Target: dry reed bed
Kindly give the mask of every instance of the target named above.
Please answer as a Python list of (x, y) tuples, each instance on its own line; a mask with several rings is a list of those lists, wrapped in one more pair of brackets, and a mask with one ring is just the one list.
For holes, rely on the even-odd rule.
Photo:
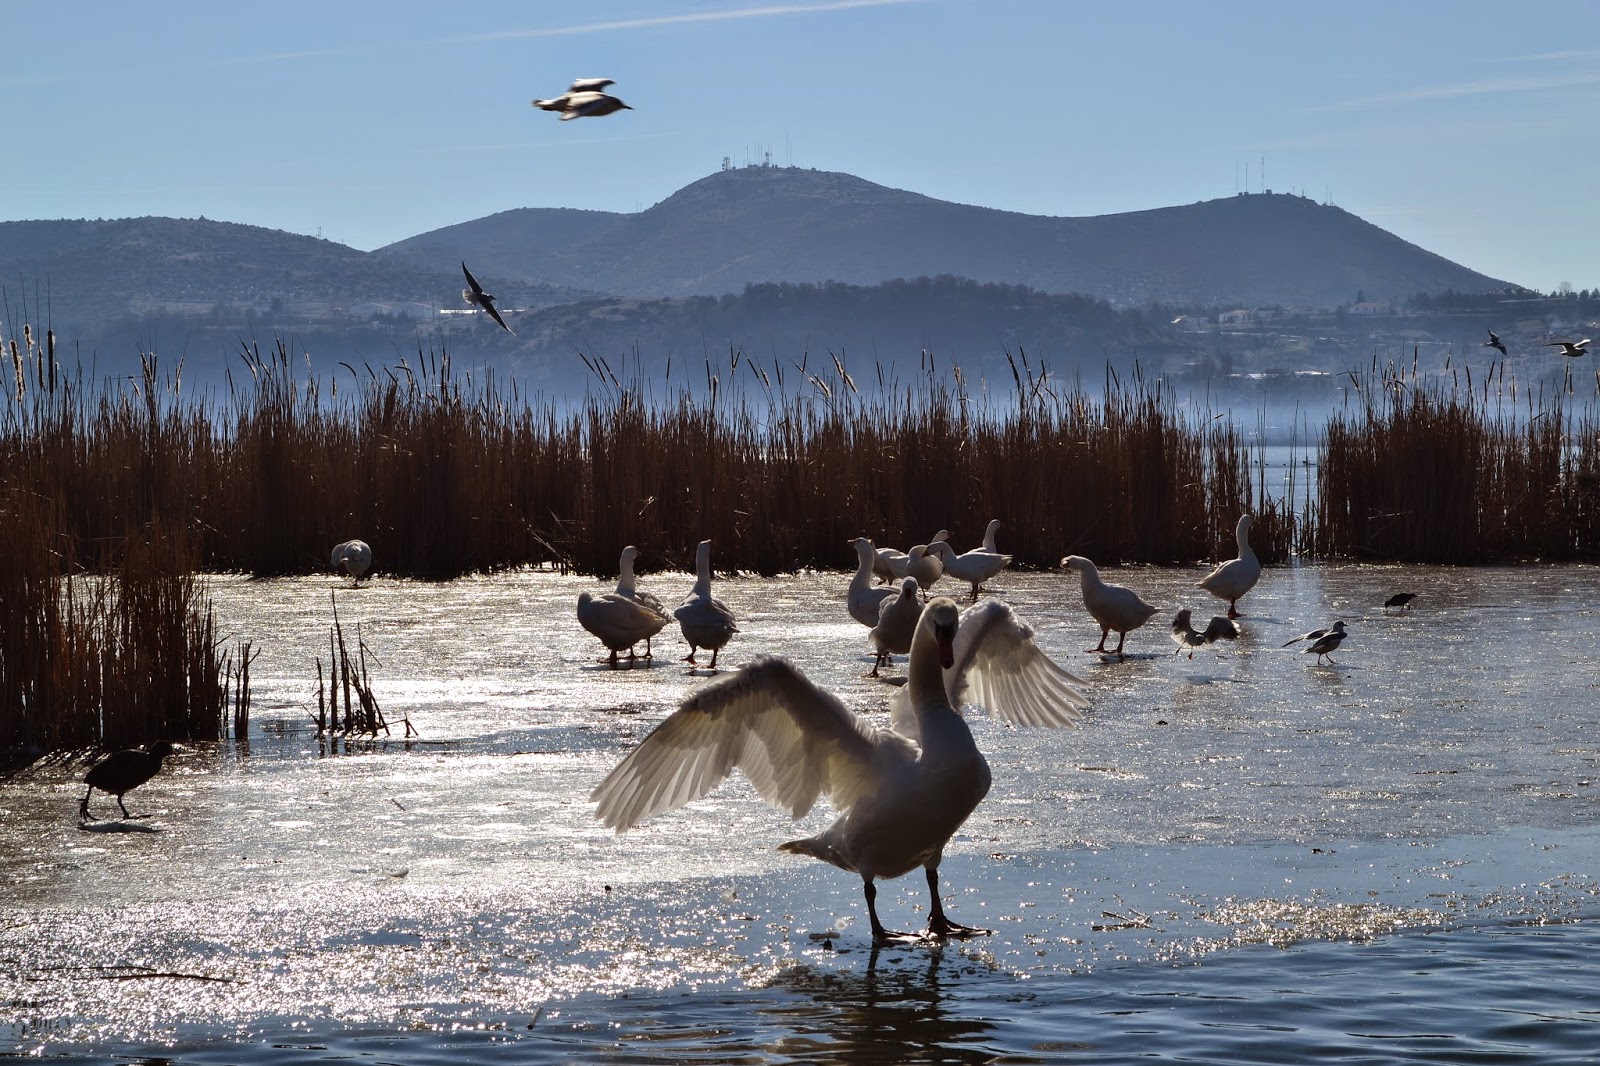
[(420, 352), (415, 366), (344, 368), (331, 379), (299, 372), (286, 345), (246, 350), (223, 395), (185, 396), (180, 370), (145, 354), (137, 379), (96, 382), (58, 364), (53, 341), (26, 330), (11, 355), (0, 419), (0, 681), (0, 749), (35, 745), (51, 750), (220, 733), (231, 694), (237, 719), (248, 661), (220, 653), (197, 572), (234, 569), (266, 576), (323, 569), (329, 545), (355, 535), (374, 543), (381, 570), (426, 578), (550, 561), (594, 574), (613, 573), (621, 545), (638, 544), (648, 566), (686, 566), (699, 539), (712, 538), (719, 567), (764, 573), (851, 565), (847, 541), (860, 533), (902, 548), (949, 527), (959, 548), (976, 543), (989, 517), (1005, 521), (1001, 544), (1023, 565), (1049, 567), (1069, 551), (1106, 563), (1186, 563), (1230, 557), (1233, 519), (1247, 509), (1259, 515), (1252, 541), (1267, 562), (1293, 554), (1447, 562), (1600, 558), (1600, 445), (1593, 402), (1574, 414), (1573, 392), (1520, 394), (1514, 381), (1445, 384), (1389, 370), (1352, 377), (1356, 400), (1326, 426), (1313, 513), (1301, 517), (1267, 491), (1265, 467), (1231, 418), (1186, 414), (1159, 379), (1107, 377), (1098, 397), (1021, 359), (1003, 400), (928, 361), (918, 377), (859, 390), (844, 361), (754, 364), (739, 354), (658, 400), (652, 382), (623, 381), (598, 359), (590, 395), (574, 409), (523, 397), (490, 378), (456, 371), (447, 356)]
[(1431, 563), (1462, 564), (1524, 560), (1577, 561), (1600, 559), (1600, 424), (1593, 401), (1577, 405), (1570, 383), (1556, 395), (1506, 384), (1503, 363), (1497, 384), (1493, 372), (1481, 382), (1420, 378), (1414, 362), (1409, 377), (1391, 366), (1352, 376), (1354, 402), (1329, 420), (1320, 459), (1315, 516), (1307, 522), (1307, 551), (1316, 555)]

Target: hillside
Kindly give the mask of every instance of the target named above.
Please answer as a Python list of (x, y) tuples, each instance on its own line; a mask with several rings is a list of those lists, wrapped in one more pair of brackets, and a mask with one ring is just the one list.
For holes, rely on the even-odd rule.
[[(22, 298), (48, 300), (50, 319), (62, 336), (95, 337), (110, 323), (133, 315), (207, 317), (238, 324), (251, 312), (277, 311), (298, 321), (357, 316), (413, 304), (417, 314), (431, 316), (433, 307), (459, 307), (463, 282), (456, 259), (416, 262), (381, 257), (327, 240), (258, 227), (210, 220), (146, 217), (115, 220), (61, 220), (0, 223), (0, 277), (15, 308)], [(583, 296), (582, 291), (530, 282), (501, 288), (504, 296), (533, 307)]]
[(377, 251), (384, 258), (412, 263), (450, 257), (491, 262), (526, 279), (629, 295), (720, 294), (754, 283), (839, 281), (856, 284), (945, 274), (1033, 288), (1044, 292), (1088, 294), (1124, 307), (1144, 304), (1332, 307), (1353, 302), (1358, 290), (1372, 300), (1399, 300), (1421, 291), (1483, 292), (1506, 284), (1417, 247), (1339, 208), (1291, 195), (1256, 194), (1132, 213), (1080, 218), (1036, 216), (952, 203), (878, 185), (847, 174), (778, 167), (749, 167), (712, 174), (640, 213), (509, 212), (407, 239)]

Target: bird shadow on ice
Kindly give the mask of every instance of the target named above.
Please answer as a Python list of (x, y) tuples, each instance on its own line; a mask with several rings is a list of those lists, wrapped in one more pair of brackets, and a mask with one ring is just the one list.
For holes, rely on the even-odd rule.
[(1128, 663), (1159, 661), (1166, 656), (1153, 653), (1124, 653), (1120, 656), (1113, 653), (1091, 652), (1094, 658), (1088, 661), (1088, 665), (1093, 666), (1111, 667)]
[(128, 821), (102, 821), (78, 823), (77, 828), (81, 831), (99, 833), (159, 833), (164, 831), (161, 826)]
[(610, 673), (623, 673), (636, 670), (649, 670), (666, 668), (667, 664), (640, 658), (631, 661), (621, 659), (614, 667), (606, 660), (602, 660), (586, 663), (578, 668), (583, 672)]

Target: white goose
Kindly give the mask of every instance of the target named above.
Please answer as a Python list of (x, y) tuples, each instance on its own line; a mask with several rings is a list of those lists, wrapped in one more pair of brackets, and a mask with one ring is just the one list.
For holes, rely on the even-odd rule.
[(346, 573), (352, 577), (355, 584), (359, 584), (362, 578), (370, 568), (372, 561), (372, 550), (366, 542), (358, 539), (354, 539), (335, 545), (330, 556), (330, 564), (333, 569)]
[(1261, 565), (1249, 543), (1248, 534), (1253, 518), (1248, 512), (1239, 518), (1235, 531), (1238, 557), (1222, 563), (1196, 585), (1229, 603), (1228, 618), (1239, 618), (1235, 603), (1256, 584), (1261, 574)]
[[(1126, 633), (1143, 625), (1155, 613), (1156, 608), (1142, 600), (1135, 592), (1123, 586), (1107, 583), (1102, 580), (1094, 563), (1085, 557), (1074, 555), (1063, 558), (1061, 566), (1080, 574), (1083, 599), (1086, 607), (1102, 628), (1102, 635), (1098, 646), (1087, 651), (1114, 654), (1121, 657)], [(1119, 632), (1119, 643), (1114, 651), (1108, 651), (1104, 645), (1109, 632), (1114, 629)]]
[[(664, 625), (672, 619), (661, 602), (655, 595), (637, 588), (634, 567), (634, 562), (638, 555), (637, 547), (630, 545), (624, 548), (619, 559), (619, 576), (615, 594), (635, 601), (659, 615)], [(650, 637), (646, 637), (646, 651), (644, 656), (647, 660), (653, 658), (650, 643)], [(630, 648), (630, 659), (634, 657)]]
[(780, 850), (814, 857), (860, 875), (875, 944), (907, 936), (885, 930), (875, 910), (875, 879), (898, 877), (923, 866), (932, 898), (928, 933), (935, 937), (966, 936), (988, 932), (952, 923), (941, 906), (938, 871), (945, 845), (988, 792), (991, 772), (958, 708), (975, 703), (1015, 725), (1070, 726), (1086, 704), (1073, 677), (1044, 655), (1009, 607), (992, 599), (961, 613), (951, 599), (938, 596), (922, 612), (913, 643), (908, 684), (895, 694), (889, 730), (856, 715), (784, 658), (765, 655), (696, 689), (592, 793), (598, 819), (620, 832), (706, 795), (738, 767), (766, 801), (800, 819), (824, 794), (840, 815), (818, 836), (785, 842)]
[(617, 669), (619, 652), (628, 650), (630, 660), (635, 657), (632, 647), (640, 641), (647, 641), (665, 626), (667, 618), (641, 603), (616, 593), (605, 593), (598, 596), (586, 591), (578, 597), (577, 616), (581, 626), (599, 639), (610, 651), (609, 659), (600, 660)]
[(855, 620), (869, 627), (878, 625), (879, 609), (884, 600), (895, 595), (894, 589), (874, 587), (874, 564), (876, 554), (872, 541), (864, 537), (858, 537), (852, 542), (858, 553), (858, 568), (850, 583), (847, 595), (847, 607), (850, 614)]
[(697, 580), (691, 593), (674, 612), (674, 617), (679, 621), (682, 634), (692, 651), (684, 660), (692, 665), (698, 665), (696, 655), (699, 648), (706, 648), (714, 653), (709, 667), (715, 670), (718, 653), (738, 630), (732, 613), (724, 603), (711, 595), (710, 540), (703, 540), (698, 544), (696, 560)]
[(930, 551), (930, 545), (915, 545), (907, 552), (906, 569), (906, 576), (915, 580), (925, 595), (943, 575), (944, 567), (940, 557)]
[[(874, 572), (884, 584), (904, 579), (908, 574), (909, 553), (890, 548), (875, 548), (877, 559), (874, 564)], [(928, 543), (942, 542), (948, 539), (949, 530), (940, 530)]]
[(946, 573), (956, 580), (968, 582), (971, 586), (971, 598), (976, 601), (983, 582), (995, 577), (1011, 563), (1012, 556), (999, 553), (993, 549), (995, 531), (1000, 525), (999, 520), (991, 520), (985, 535), (984, 547), (957, 555), (948, 543), (940, 542), (928, 544), (928, 549), (938, 555)]
[(882, 666), (889, 664), (892, 654), (909, 654), (922, 609), (918, 601), (918, 588), (915, 578), (907, 577), (902, 582), (899, 595), (884, 600), (880, 606), (879, 619), (869, 635), (877, 654), (874, 666), (869, 676), (877, 677)]

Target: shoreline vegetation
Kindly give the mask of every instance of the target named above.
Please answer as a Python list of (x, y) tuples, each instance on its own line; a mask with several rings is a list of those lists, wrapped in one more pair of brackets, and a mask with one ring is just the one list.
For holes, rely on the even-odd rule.
[(602, 576), (614, 574), (620, 546), (638, 544), (647, 569), (685, 567), (700, 539), (712, 539), (723, 567), (761, 574), (850, 567), (849, 541), (860, 534), (903, 549), (948, 527), (956, 544), (976, 543), (990, 517), (1003, 520), (1002, 546), (1022, 566), (1049, 567), (1067, 553), (1115, 564), (1192, 565), (1229, 557), (1238, 514), (1255, 513), (1252, 542), (1263, 562), (1335, 558), (1456, 564), (1600, 560), (1600, 425), (1594, 397), (1520, 388), (1503, 373), (1427, 375), (1377, 365), (1351, 372), (1346, 404), (1305, 448), (1317, 457), (1314, 483), (1291, 462), (1287, 484), (1269, 486), (1263, 451), (1230, 415), (1180, 398), (1160, 379), (1108, 370), (1099, 395), (1008, 353), (1012, 388), (1002, 395), (926, 355), (918, 379), (892, 380), (880, 364), (864, 387), (839, 357), (754, 361), (738, 351), (659, 385), (586, 356), (592, 388), (576, 406), (528, 398), (490, 373), (457, 370), (447, 353), (424, 352), (390, 367), (342, 363), (332, 377), (302, 370), (288, 342), (245, 346), (222, 394), (186, 396), (181, 369), (141, 352), (139, 377), (101, 380), (59, 361), (54, 335), (24, 327), (0, 364), (0, 651), (0, 750), (101, 748), (152, 739), (217, 739), (226, 729), (229, 698), (244, 699), (248, 653), (218, 648), (201, 573), (233, 570), (263, 577), (325, 570), (328, 546), (355, 535), (373, 543), (381, 572), (428, 580), (537, 564)]

